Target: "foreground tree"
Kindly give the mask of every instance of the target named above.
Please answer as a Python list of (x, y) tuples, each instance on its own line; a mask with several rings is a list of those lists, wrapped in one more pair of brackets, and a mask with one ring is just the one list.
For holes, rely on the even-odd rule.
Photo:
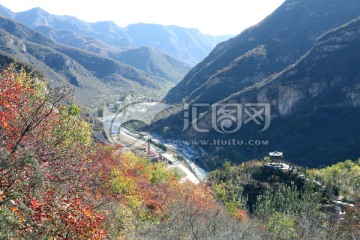
[(40, 79), (23, 69), (18, 72), (14, 67), (0, 73), (0, 135), (1, 139), (0, 148), (0, 238), (26, 238), (30, 239), (49, 238), (89, 238), (100, 239), (105, 233), (102, 227), (103, 217), (95, 212), (91, 206), (87, 205), (82, 193), (84, 184), (83, 177), (89, 162), (86, 157), (91, 141), (91, 131), (89, 125), (80, 119), (76, 105), (65, 107), (61, 104), (71, 93), (70, 89), (66, 87), (51, 89)]

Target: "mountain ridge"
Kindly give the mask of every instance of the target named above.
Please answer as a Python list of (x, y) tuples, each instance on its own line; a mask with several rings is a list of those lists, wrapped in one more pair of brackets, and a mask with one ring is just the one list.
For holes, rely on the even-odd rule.
[[(184, 80), (169, 92), (165, 99), (169, 103), (179, 103), (183, 101), (190, 102), (194, 101), (201, 102), (205, 101), (212, 103), (223, 100), (221, 98), (217, 98), (215, 93), (220, 89), (228, 96), (285, 68), (290, 64), (292, 64), (307, 51), (312, 47), (318, 37), (322, 34), (331, 29), (339, 26), (359, 16), (360, 6), (353, 0), (348, 0), (341, 2), (334, 0), (329, 1), (321, 0), (313, 1), (307, 0), (302, 2), (294, 0), (288, 0), (272, 14), (256, 25), (243, 31), (242, 33), (235, 37), (218, 45), (208, 56), (185, 76)], [(261, 46), (265, 47), (267, 55), (263, 59), (249, 58), (244, 60), (253, 61), (258, 65), (250, 64), (253, 69), (247, 72), (241, 69), (243, 63), (235, 60)], [(236, 66), (228, 69), (233, 63)], [(225, 87), (227, 83), (231, 87)], [(323, 6), (327, 6), (326, 11)], [(212, 84), (215, 82), (219, 84)]]
[[(328, 165), (347, 158), (355, 159), (360, 156), (358, 138), (360, 132), (356, 120), (360, 118), (358, 84), (359, 76), (357, 51), (360, 40), (359, 33), (359, 15), (360, 5), (354, 0), (339, 1), (311, 0), (302, 1), (288, 0), (271, 15), (258, 24), (244, 31), (238, 36), (220, 44), (206, 58), (190, 71), (180, 83), (169, 91), (163, 101), (176, 106), (171, 115), (153, 124), (151, 130), (171, 138), (181, 138), (199, 143), (201, 147), (208, 151), (209, 155), (201, 165), (213, 169), (222, 165), (223, 161), (241, 162), (260, 158), (275, 150), (283, 151), (288, 160), (302, 166), (313, 167)], [(219, 113), (210, 111), (226, 104), (235, 104), (244, 110), (247, 104), (270, 104), (272, 112), (270, 128), (261, 133), (264, 119), (259, 118), (257, 123), (248, 118), (247, 112), (242, 112), (240, 131), (232, 134), (219, 133), (213, 126), (218, 124), (217, 117), (224, 117), (226, 111)], [(324, 42), (323, 47), (332, 51), (317, 51), (324, 39), (334, 33), (335, 44)], [(180, 106), (197, 106), (198, 102), (206, 107), (196, 107), (197, 112), (187, 111)], [(188, 130), (184, 131), (186, 116), (191, 117)], [(338, 48), (346, 45), (351, 36), (356, 36), (352, 41), (350, 47)], [(251, 141), (266, 142), (258, 146), (249, 144)], [(233, 145), (232, 139), (237, 140), (243, 145)], [(195, 130), (194, 122), (205, 132)], [(247, 109), (249, 115), (258, 108)], [(223, 126), (230, 126), (230, 118)], [(355, 26), (353, 30), (342, 30)], [(208, 142), (201, 146), (201, 141)]]
[[(273, 149), (283, 149), (287, 158), (295, 163), (310, 167), (315, 167), (332, 164), (340, 161), (344, 158), (350, 158), (357, 159), (360, 155), (358, 139), (360, 130), (357, 126), (357, 121), (360, 117), (360, 72), (357, 66), (360, 62), (357, 53), (360, 49), (360, 17), (321, 35), (313, 47), (294, 64), (263, 81), (232, 95), (220, 102), (221, 104), (234, 103), (271, 103), (272, 113), (271, 127), (264, 132), (259, 133), (254, 126), (246, 128), (230, 136), (235, 139), (251, 138), (256, 139), (266, 139), (270, 144), (266, 146), (239, 147), (233, 146), (219, 147), (215, 150), (205, 146), (215, 155), (226, 155), (231, 159), (249, 159), (260, 158)], [(193, 129), (186, 134), (188, 138), (194, 137), (208, 139), (225, 138), (212, 130), (209, 134), (197, 134)], [(208, 112), (199, 124), (210, 130), (209, 124), (212, 112)], [(213, 164), (219, 164), (209, 161)]]
[[(72, 82), (77, 84), (72, 84), (78, 92), (79, 99), (83, 102), (95, 102), (86, 97), (89, 93), (91, 96), (100, 95), (106, 96), (110, 92), (119, 94), (125, 90), (130, 90), (132, 85), (133, 89), (143, 90), (147, 89), (159, 90), (159, 86), (164, 84), (164, 79), (155, 79), (144, 72), (122, 63), (110, 59), (102, 58), (97, 55), (64, 45), (60, 44), (25, 26), (12, 20), (0, 16), (0, 26), (2, 35), (0, 39), (3, 43), (2, 51), (14, 56), (23, 62), (27, 62), (42, 70), (49, 79), (63, 83)], [(113, 89), (115, 85), (119, 89)], [(100, 93), (96, 94), (97, 90)]]
[[(13, 13), (13, 18), (17, 21), (22, 23), (34, 29), (41, 26), (51, 27), (56, 30), (66, 30), (86, 36), (96, 38), (109, 45), (115, 46), (122, 50), (146, 46), (152, 47), (158, 50), (174, 57), (191, 65), (195, 64), (202, 60), (218, 43), (229, 38), (229, 35), (217, 36), (213, 36), (200, 33), (198, 29), (189, 29), (176, 26), (167, 26), (156, 24), (144, 24), (146, 23), (131, 24), (125, 28), (121, 28), (111, 21), (103, 21), (92, 23), (88, 23), (71, 16), (60, 16), (51, 14), (40, 8), (35, 8), (29, 10), (17, 13)], [(161, 44), (156, 41), (149, 40), (142, 38), (145, 34), (148, 38), (159, 37)], [(148, 33), (158, 32), (162, 34), (157, 36)], [(5, 8), (0, 6), (0, 9), (7, 9)]]

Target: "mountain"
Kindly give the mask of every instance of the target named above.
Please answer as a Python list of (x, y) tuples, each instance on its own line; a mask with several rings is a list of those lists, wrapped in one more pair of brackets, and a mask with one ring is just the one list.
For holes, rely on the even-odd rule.
[(139, 23), (130, 25), (126, 28), (127, 33), (132, 37), (134, 46), (149, 46), (157, 49), (161, 51), (191, 64), (195, 64), (207, 56), (216, 45), (216, 44), (229, 38), (229, 36), (216, 37), (201, 34), (197, 29), (188, 29), (175, 26), (165, 26), (154, 24)]
[(246, 30), (236, 37), (220, 44), (200, 63), (185, 76), (184, 80), (169, 92), (165, 99), (169, 103), (193, 102), (191, 101), (211, 103), (217, 102), (242, 89), (262, 80), (271, 75), (282, 70), (294, 62), (311, 48), (319, 36), (329, 30), (339, 26), (359, 16), (360, 6), (356, 0), (346, 0), (342, 1), (334, 0), (287, 0), (273, 13), (257, 25)]
[(51, 28), (43, 26), (33, 28), (37, 31), (61, 43), (87, 51), (94, 53), (103, 57), (113, 59), (129, 65), (144, 71), (154, 77), (163, 78), (170, 82), (177, 83), (182, 80), (182, 79), (190, 69), (189, 65), (169, 55), (163, 53), (153, 48), (147, 47), (143, 47), (126, 50), (120, 50), (120, 49), (107, 44), (93, 37), (88, 37), (65, 30), (55, 30)]
[(147, 92), (149, 93), (162, 91), (167, 85), (166, 80), (153, 77), (140, 70), (114, 60), (103, 58), (98, 55), (87, 52), (60, 44), (29, 28), (21, 24), (4, 17), (0, 17), (0, 50), (8, 54), (23, 63), (28, 64), (39, 70), (54, 83), (69, 83), (76, 89), (75, 94), (78, 100), (86, 105), (102, 102), (106, 98), (118, 97), (121, 95), (127, 94), (131, 91)]
[[(212, 51), (210, 55), (189, 72), (184, 79), (167, 94), (165, 101), (170, 104), (185, 103), (189, 105), (201, 103), (207, 105), (195, 108), (198, 112), (185, 112), (181, 106), (176, 108), (170, 116), (153, 124), (152, 130), (174, 138), (182, 138), (186, 140), (205, 140), (193, 144), (201, 146), (208, 151), (209, 155), (204, 164), (211, 168), (219, 167), (226, 159), (235, 162), (240, 162), (262, 157), (275, 150), (283, 151), (288, 160), (304, 166), (328, 165), (347, 158), (357, 159), (360, 155), (358, 142), (359, 130), (356, 121), (360, 116), (357, 97), (358, 65), (357, 51), (359, 42), (357, 26), (358, 22), (341, 26), (359, 17), (360, 4), (353, 0), (340, 1), (330, 0), (306, 0), (302, 1), (288, 0), (272, 14), (255, 26), (246, 30), (236, 37), (220, 44)], [(224, 128), (231, 127), (231, 119), (221, 122), (228, 111), (212, 112), (211, 109), (216, 107), (216, 103), (234, 104), (242, 108), (241, 129), (231, 134), (221, 134), (212, 126), (222, 122)], [(259, 115), (256, 123), (251, 114), (260, 109), (259, 105), (245, 110), (247, 104), (270, 104), (272, 109), (271, 124), (267, 131), (260, 132), (266, 119)], [(198, 121), (191, 121), (198, 124), (200, 129), (208, 132), (196, 131), (193, 123), (187, 131), (181, 131), (186, 125), (183, 119), (194, 114)], [(325, 39), (333, 39), (339, 41), (333, 45)], [(318, 51), (322, 47), (330, 51)], [(231, 140), (240, 140), (235, 144)], [(255, 140), (259, 145), (254, 144)]]
[[(193, 65), (204, 59), (215, 46), (220, 42), (228, 39), (231, 36), (215, 36), (205, 35), (201, 33), (196, 29), (190, 29), (173, 26), (166, 26), (155, 24), (146, 24), (142, 23), (129, 25), (128, 27), (124, 28), (118, 26), (113, 22), (109, 21), (105, 21), (93, 23), (88, 23), (70, 16), (58, 16), (49, 13), (40, 8), (35, 8), (27, 11), (16, 13), (11, 15), (7, 14), (6, 17), (11, 17), (17, 21), (24, 24), (33, 29), (39, 30), (39, 27), (47, 27), (48, 29), (40, 28), (43, 34), (52, 30), (60, 31), (64, 34), (74, 34), (68, 39), (64, 38), (61, 34), (52, 34), (53, 39), (62, 43), (83, 49), (80, 44), (85, 42), (83, 40), (88, 38), (94, 45), (94, 41), (99, 42), (102, 47), (104, 43), (109, 46), (124, 50), (146, 46), (152, 47), (189, 64)], [(0, 7), (0, 11), (7, 13), (6, 7)]]
[(44, 26), (33, 27), (34, 30), (43, 34), (51, 39), (63, 44), (97, 54), (103, 57), (112, 58), (120, 54), (121, 50), (117, 48), (105, 43), (97, 38), (93, 37), (86, 36), (67, 30), (57, 30), (50, 27)]
[[(270, 151), (276, 150), (283, 150), (287, 159), (295, 163), (310, 167), (333, 164), (347, 158), (357, 159), (360, 155), (360, 128), (358, 124), (360, 117), (360, 71), (358, 67), (360, 63), (360, 58), (358, 54), (360, 50), (360, 17), (321, 36), (310, 51), (303, 56), (293, 65), (261, 82), (232, 95), (220, 103), (246, 103), (271, 104), (271, 114), (272, 118), (270, 128), (263, 132), (257, 132), (262, 129), (255, 124), (244, 125), (238, 132), (230, 135), (219, 134), (212, 130), (207, 134), (199, 134), (192, 128), (186, 135), (202, 139), (241, 139), (248, 143), (248, 139), (262, 139), (267, 141), (267, 146), (231, 146), (205, 147), (215, 156), (220, 156), (238, 161), (263, 157)], [(210, 110), (198, 124), (210, 130), (211, 112)], [(208, 164), (213, 167), (220, 163), (209, 160)]]
[(182, 80), (183, 76), (190, 70), (190, 66), (179, 60), (168, 55), (164, 54), (153, 48), (149, 47), (142, 47), (124, 51), (114, 58), (119, 61), (134, 67), (138, 69), (142, 70), (150, 75), (156, 76), (160, 78), (169, 79), (173, 79), (173, 82), (176, 83)]
[[(190, 69), (190, 67), (204, 58), (215, 46), (219, 42), (230, 37), (228, 36), (216, 36), (204, 35), (195, 29), (189, 29), (173, 26), (165, 26), (153, 24), (134, 24), (124, 28), (119, 27), (113, 22), (109, 21), (105, 21), (93, 23), (88, 23), (70, 16), (61, 16), (53, 15), (40, 8), (36, 8), (26, 11), (17, 13), (13, 13), (5, 7), (0, 6), (0, 10), (4, 15), (13, 19), (25, 25), (55, 41), (76, 48), (99, 55), (104, 58), (109, 58), (129, 65), (144, 71), (153, 77), (169, 81), (171, 83), (178, 83)], [(139, 57), (143, 59), (136, 59)]]
[(0, 15), (10, 18), (13, 18), (15, 14), (15, 13), (12, 12), (12, 11), (5, 7), (0, 5)]
[(41, 26), (45, 26), (50, 27), (56, 29), (66, 30), (74, 32), (84, 31), (85, 32), (90, 32), (92, 29), (91, 24), (85, 22), (77, 19), (75, 17), (67, 16), (58, 16), (56, 17), (42, 9), (38, 7), (32, 9), (14, 14), (14, 20), (18, 21), (31, 28)]

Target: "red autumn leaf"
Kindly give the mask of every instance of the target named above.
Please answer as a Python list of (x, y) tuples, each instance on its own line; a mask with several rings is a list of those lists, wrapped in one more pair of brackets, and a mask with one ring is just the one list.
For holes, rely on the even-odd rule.
[(45, 204), (43, 203), (38, 203), (36, 199), (33, 198), (30, 202), (33, 209), (38, 209)]
[(15, 206), (12, 207), (12, 212), (14, 212), (18, 210), (19, 209)]

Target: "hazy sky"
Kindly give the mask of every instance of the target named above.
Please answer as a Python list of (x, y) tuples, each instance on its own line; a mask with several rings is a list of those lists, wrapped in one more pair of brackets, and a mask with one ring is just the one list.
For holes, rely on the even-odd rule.
[(85, 21), (91, 22), (107, 20), (111, 20), (124, 27), (129, 24), (141, 22), (148, 23), (154, 23), (166, 25), (176, 25), (184, 27), (197, 28), (203, 33), (216, 35), (223, 34), (239, 34), (242, 30), (259, 22), (272, 12), (285, 1), (283, 0), (198, 0), (94, 0), (0, 0), (0, 4), (16, 12), (26, 10), (35, 7), (40, 7), (51, 13), (59, 15), (71, 15)]

